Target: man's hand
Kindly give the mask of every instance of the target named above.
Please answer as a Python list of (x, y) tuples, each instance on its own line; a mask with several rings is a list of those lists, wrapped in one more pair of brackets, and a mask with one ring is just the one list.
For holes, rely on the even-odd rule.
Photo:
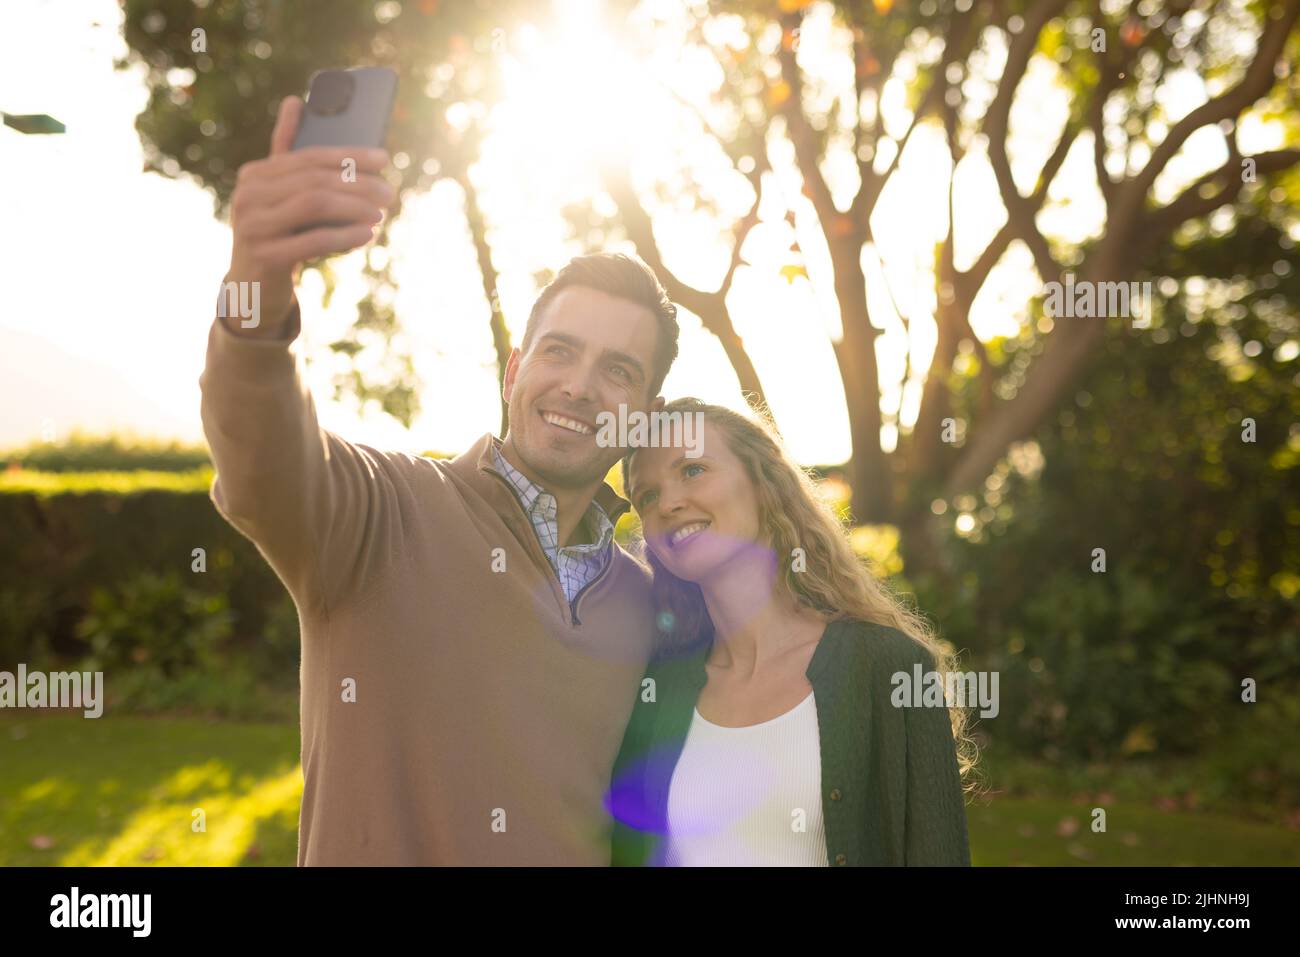
[(245, 335), (275, 337), (281, 334), (292, 304), (297, 268), (306, 260), (355, 248), (368, 242), (397, 195), (379, 174), (389, 159), (383, 149), (316, 146), (290, 152), (290, 148), (302, 114), (303, 100), (292, 95), (280, 104), (269, 157), (247, 163), (239, 169), (231, 204), (233, 243), (231, 263), (225, 282), (256, 284), (260, 314), (256, 323), (245, 325), (229, 310), (228, 328)]

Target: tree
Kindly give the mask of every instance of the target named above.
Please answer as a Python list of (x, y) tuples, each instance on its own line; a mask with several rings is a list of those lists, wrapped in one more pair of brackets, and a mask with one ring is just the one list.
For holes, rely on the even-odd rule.
[[(670, 49), (711, 59), (719, 79), (705, 98), (661, 74), (699, 137), (713, 144), (751, 200), (733, 222), (719, 217), (730, 254), (714, 285), (701, 287), (677, 276), (655, 230), (662, 207), (683, 201), (707, 213), (715, 201), (687, 163), (651, 185), (637, 179), (629, 159), (607, 167), (604, 185), (614, 213), (597, 215), (591, 202), (568, 210), (575, 222), (625, 236), (660, 275), (672, 296), (716, 336), (751, 404), (765, 403), (763, 383), (734, 326), (728, 300), (764, 203), (782, 200), (773, 186), (778, 165), (799, 177), (803, 198), (786, 204), (782, 214), (817, 251), (793, 245), (784, 273), (792, 282), (806, 276), (833, 289), (843, 333), (833, 343), (849, 419), (852, 456), (848, 469), (856, 521), (897, 523), (910, 564), (939, 568), (935, 504), (978, 488), (1015, 443), (1031, 436), (1072, 393), (1107, 338), (1124, 332), (1122, 321), (1050, 321), (1036, 295), (1020, 311), (1029, 344), (1012, 359), (989, 348), (971, 326), (972, 311), (996, 267), (1027, 251), (1041, 288), (1069, 273), (1090, 284), (1149, 277), (1164, 246), (1195, 246), (1211, 218), (1259, 216), (1258, 197), (1292, 182), (1300, 150), (1292, 146), (1243, 156), (1237, 136), (1243, 116), (1283, 121), (1293, 144), (1300, 136), (1295, 120), (1298, 0), (1179, 0), (1163, 5), (1112, 0), (923, 0), (917, 1), (709, 0), (674, 8), (615, 0), (608, 4), (626, 50)], [(128, 4), (127, 42), (148, 71), (152, 100), (138, 123), (156, 165), (168, 172), (193, 171), (221, 198), (238, 163), (260, 151), (271, 117), (257, 111), (231, 136), (241, 100), (253, 97), (269, 105), (321, 63), (372, 60), (399, 65), (403, 81), (394, 139), (408, 189), (443, 175), (460, 182), (488, 299), (497, 304), (488, 234), (467, 169), (477, 155), (483, 119), (500, 95), (491, 55), (494, 36), (517, 18), (551, 13), (551, 4), (437, 4), (215, 4), (203, 10), (172, 0), (159, 5)], [(934, 354), (908, 354), (901, 381), (883, 382), (876, 341), (893, 317), (866, 294), (889, 229), (876, 215), (923, 129), (943, 142), (952, 174), (933, 186), (946, 196), (948, 216), (924, 279), (932, 308), (893, 309), (905, 330), (933, 322)], [(1029, 81), (1059, 86), (1069, 101), (1051, 148), (1026, 178), (1023, 131), (1011, 119)], [(959, 171), (988, 169), (1005, 213), (975, 256), (958, 261), (956, 220), (963, 210)], [(397, 321), (380, 296), (363, 303), (355, 333), (335, 345), (349, 354), (392, 337)], [(1045, 228), (1048, 214), (1069, 203), (1097, 205), (1105, 212), (1102, 226), (1084, 241), (1069, 240)], [(1209, 136), (1227, 159), (1166, 196), (1176, 160), (1188, 160)], [(408, 422), (416, 400), (407, 362), (381, 390), (386, 407)], [(881, 405), (882, 392), (905, 385), (921, 394), (915, 421)], [(1205, 100), (1186, 113), (1165, 92), (1191, 77), (1203, 85)], [(1091, 152), (1094, 182), (1060, 175), (1071, 159)], [(494, 307), (493, 332), (501, 367), (509, 348), (504, 323)], [(209, 52), (192, 53), (191, 29), (209, 24)], [(903, 121), (886, 107), (896, 89), (906, 94)], [(830, 264), (827, 276), (807, 273), (814, 252)], [(819, 29), (832, 39), (814, 50), (805, 39)], [(896, 448), (881, 442), (885, 426), (899, 431)], [(371, 277), (379, 289), (392, 283), (381, 267)], [(351, 387), (364, 396), (372, 385), (357, 376)]]
[[(1052, 0), (1013, 2), (833, 3), (833, 26), (844, 43), (828, 55), (850, 58), (851, 88), (833, 86), (808, 61), (801, 35), (826, 6), (806, 0), (701, 3), (679, 43), (710, 53), (722, 78), (707, 105), (687, 104), (754, 191), (753, 207), (731, 227), (733, 256), (715, 292), (694, 290), (667, 270), (653, 230), (652, 197), (635, 194), (624, 171), (611, 173), (608, 188), (619, 209), (617, 224), (676, 294), (721, 341), (744, 390), (761, 397), (757, 374), (736, 338), (724, 302), (759, 204), (774, 142), (789, 143), (830, 264), (843, 333), (834, 344), (850, 419), (852, 508), (857, 521), (899, 523), (910, 559), (927, 568), (939, 563), (931, 503), (978, 487), (1013, 443), (1031, 435), (1072, 392), (1108, 333), (1103, 321), (1034, 325), (1042, 304), (1026, 304), (1035, 358), (1025, 369), (1000, 363), (970, 327), (971, 309), (994, 268), (1014, 245), (1028, 248), (1043, 285), (1071, 271), (1091, 283), (1127, 281), (1145, 273), (1156, 253), (1219, 209), (1257, 216), (1247, 201), (1300, 161), (1300, 148), (1278, 149), (1242, 157), (1236, 141), (1240, 117), (1262, 102), (1261, 116), (1278, 118), (1294, 107), (1297, 82), (1287, 65), (1300, 50), (1295, 26), (1300, 2), (1138, 5)], [(881, 384), (874, 343), (884, 322), (870, 313), (863, 260), (879, 237), (872, 217), (919, 125), (942, 129), (954, 172), (962, 162), (990, 163), (1007, 217), (969, 266), (958, 268), (955, 255), (956, 176), (948, 178), (948, 232), (936, 251), (932, 274), (937, 345), (927, 368), (909, 358), (908, 373), (924, 382), (919, 414), (892, 454), (881, 446)], [(1055, 66), (1071, 102), (1054, 147), (1025, 189), (1011, 173), (1010, 117), (1015, 99), (1034, 60)], [(1042, 233), (1038, 217), (1073, 147), (1090, 139), (1106, 222), (1095, 238), (1073, 245)], [(1158, 205), (1153, 186), (1195, 132), (1222, 129), (1228, 161), (1185, 186), (1173, 201)], [(1181, 117), (1165, 114), (1163, 91), (1178, 70), (1192, 71), (1206, 82), (1207, 100)], [(978, 402), (965, 415), (966, 443), (945, 444), (942, 423), (954, 417), (954, 395), (969, 374), (979, 376)], [(888, 128), (881, 104), (891, 78), (905, 83), (912, 117), (904, 129)], [(839, 203), (829, 169), (848, 152), (857, 171), (849, 201)], [(708, 29), (723, 19), (742, 24), (745, 41), (717, 40), (736, 32)], [(1243, 56), (1236, 39), (1253, 29), (1259, 36), (1253, 52)], [(983, 111), (970, 94), (992, 84), (994, 93)], [(1054, 202), (1088, 201), (1080, 183)], [(678, 187), (698, 199), (700, 191), (687, 177)]]
[[(149, 169), (171, 177), (188, 173), (214, 194), (216, 213), (224, 216), (239, 165), (265, 154), (278, 102), (286, 95), (304, 93), (309, 76), (322, 67), (360, 64), (389, 66), (399, 71), (398, 97), (390, 124), (389, 141), (401, 193), (427, 189), (440, 177), (459, 184), (486, 300), (491, 304), (491, 331), (501, 380), (511, 348), (477, 191), (466, 171), (477, 157), (487, 108), (500, 97), (500, 77), (495, 65), (503, 33), (511, 23), (546, 10), (546, 4), (524, 0), (457, 2), (357, 3), (346, 0), (252, 0), (126, 0), (124, 35), (130, 51), (117, 67), (143, 66), (150, 99), (137, 121)], [(386, 257), (369, 257), (365, 271), (370, 290), (359, 304), (356, 324), (332, 349), (350, 358), (371, 347), (385, 358), (380, 376), (368, 378), (354, 365), (336, 380), (336, 394), (350, 393), (363, 403), (371, 401), (409, 427), (419, 410), (419, 383), (409, 354), (396, 347), (400, 326), (391, 304), (393, 284)], [(328, 286), (332, 290), (330, 270), (318, 262)], [(387, 222), (376, 244), (387, 244)]]
[[(954, 567), (951, 582), (914, 580), (923, 607), (944, 625), (945, 636), (1002, 676), (1002, 699), (1020, 704), (992, 729), (1000, 739), (1059, 755), (1113, 757), (1144, 750), (1190, 751), (1218, 739), (1234, 753), (1249, 735), (1277, 741), (1300, 694), (1300, 517), (1295, 505), (1300, 461), (1300, 380), (1296, 359), (1300, 352), (1300, 252), (1280, 212), (1300, 194), (1277, 201), (1257, 195), (1250, 216), (1215, 229), (1185, 248), (1165, 246), (1152, 266), (1161, 277), (1165, 307), (1150, 333), (1106, 336), (1095, 361), (1033, 440), (997, 465), (983, 488), (955, 498), (961, 520), (942, 544)], [(1012, 363), (1035, 344), (1027, 334), (986, 344), (999, 360)], [(1241, 680), (1248, 675), (1266, 689), (1267, 708), (1241, 707)], [(978, 401), (976, 381), (967, 379), (953, 401), (960, 410)], [(1297, 770), (1279, 756), (1273, 764), (1294, 791)], [(1098, 566), (1095, 549), (1104, 549), (1105, 566)]]

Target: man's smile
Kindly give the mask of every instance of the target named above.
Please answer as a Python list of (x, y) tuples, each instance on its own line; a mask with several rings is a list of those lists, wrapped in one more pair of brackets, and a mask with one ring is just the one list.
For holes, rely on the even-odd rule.
[(594, 426), (583, 421), (557, 413), (546, 410), (539, 410), (540, 417), (551, 426), (569, 433), (580, 435), (592, 435), (596, 431)]

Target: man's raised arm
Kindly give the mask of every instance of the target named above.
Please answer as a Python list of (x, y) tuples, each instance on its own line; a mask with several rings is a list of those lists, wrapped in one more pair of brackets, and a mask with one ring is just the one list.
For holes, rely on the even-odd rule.
[(388, 158), (382, 150), (316, 147), (290, 152), (303, 102), (290, 96), (281, 105), (268, 158), (241, 166), (231, 205), (233, 235), (232, 256), (209, 337), (205, 369), (200, 379), (203, 425), (218, 474), (211, 496), (223, 514), (258, 545), (300, 604), (325, 602), (357, 583), (378, 557), (367, 554), (367, 526), (383, 518), (380, 489), (384, 471), (374, 454), (319, 428), (313, 402), (289, 346), (300, 330), (300, 314), (294, 294), (294, 279), (302, 261), (353, 249), (369, 241), (396, 193), (378, 174)]

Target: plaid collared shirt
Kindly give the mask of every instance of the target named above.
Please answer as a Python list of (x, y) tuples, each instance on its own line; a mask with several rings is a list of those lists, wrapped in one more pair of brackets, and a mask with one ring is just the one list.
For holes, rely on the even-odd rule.
[(614, 526), (604, 509), (593, 500), (584, 518), (588, 528), (596, 530), (595, 543), (559, 547), (556, 499), (512, 466), (501, 453), (499, 439), (493, 438), (492, 446), (496, 472), (508, 481), (528, 516), (548, 558), (558, 577), (567, 600), (572, 603), (581, 590), (599, 575), (612, 556)]

